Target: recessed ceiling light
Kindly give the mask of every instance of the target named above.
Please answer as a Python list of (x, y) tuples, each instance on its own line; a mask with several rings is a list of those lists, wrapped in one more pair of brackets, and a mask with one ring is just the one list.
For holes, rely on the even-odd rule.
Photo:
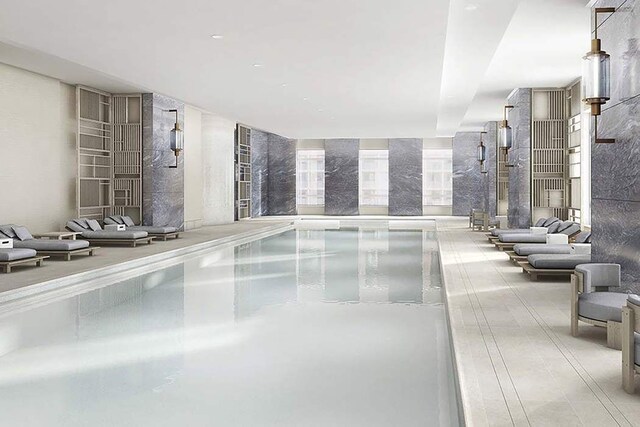
[(214, 34), (210, 36), (212, 37), (210, 38), (218, 40), (219, 39), (221, 39), (225, 36), (218, 34)]
[(323, 109), (318, 109), (318, 112), (322, 112), (325, 110)]
[(304, 96), (303, 101), (307, 101), (308, 99), (309, 98), (305, 97)]
[(468, 4), (465, 8), (465, 10), (470, 11), (472, 11), (477, 10), (478, 6), (474, 4)]
[(254, 63), (253, 66), (255, 68), (259, 68), (263, 67), (263, 64), (258, 63)]
[(282, 83), (281, 85), (282, 87), (286, 87), (288, 85), (286, 83)]

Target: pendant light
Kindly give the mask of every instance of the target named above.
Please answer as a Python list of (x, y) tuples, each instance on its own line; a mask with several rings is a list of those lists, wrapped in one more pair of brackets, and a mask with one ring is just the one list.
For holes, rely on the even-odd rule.
[(610, 55), (601, 49), (601, 41), (597, 35), (598, 26), (597, 17), (599, 13), (611, 13), (615, 12), (615, 8), (611, 7), (594, 9), (594, 18), (595, 26), (594, 37), (591, 41), (591, 49), (583, 58), (583, 66), (582, 87), (583, 101), (590, 106), (592, 116), (594, 116), (594, 130), (596, 143), (614, 143), (616, 139), (599, 139), (597, 136), (597, 118), (601, 113), (601, 106), (605, 104), (610, 98)]
[(184, 133), (180, 126), (177, 109), (172, 109), (170, 110), (165, 110), (166, 112), (175, 113), (175, 121), (174, 128), (170, 132), (170, 149), (174, 152), (175, 156), (175, 165), (168, 167), (171, 168), (178, 168), (178, 158), (181, 152), (184, 148)]
[(484, 174), (487, 173), (486, 166), (485, 167), (486, 155), (486, 147), (484, 144), (483, 139), (483, 135), (487, 133), (488, 132), (483, 131), (481, 132), (480, 133), (480, 142), (478, 147), (477, 148), (477, 159), (480, 163), (480, 172)]

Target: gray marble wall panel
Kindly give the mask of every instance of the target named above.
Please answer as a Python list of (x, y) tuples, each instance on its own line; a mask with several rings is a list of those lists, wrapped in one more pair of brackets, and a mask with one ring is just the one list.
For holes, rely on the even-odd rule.
[(268, 215), (296, 215), (296, 144), (295, 140), (288, 139), (278, 135), (270, 134), (268, 146)]
[(601, 16), (598, 34), (602, 41), (602, 46), (611, 56), (611, 100), (606, 104), (598, 121), (598, 136), (602, 138), (616, 138), (616, 144), (595, 144), (592, 134), (591, 164), (592, 176), (592, 261), (597, 262), (613, 262), (622, 264), (623, 291), (640, 292), (640, 228), (637, 223), (640, 216), (640, 132), (640, 53), (637, 46), (640, 35), (640, 7), (637, 0), (628, 0), (624, 2), (603, 0), (597, 3), (596, 7), (620, 6), (614, 14)]
[(269, 184), (268, 186), (269, 174), (268, 162), (269, 156), (269, 134), (258, 130), (252, 129), (250, 133), (252, 178), (251, 197), (251, 217), (259, 217), (264, 215), (268, 215), (269, 209), (268, 203), (269, 197)]
[(423, 140), (414, 138), (410, 139), (407, 138), (403, 139), (389, 139), (389, 215), (422, 215), (422, 160)]
[(487, 173), (482, 175), (482, 179), (484, 210), (489, 213), (490, 217), (494, 219), (496, 215), (497, 205), (497, 130), (498, 122), (488, 122), (485, 126), (484, 144), (486, 147), (486, 160), (485, 162)]
[(325, 142), (325, 214), (330, 215), (357, 215), (359, 211), (359, 139), (327, 139)]
[[(184, 224), (184, 169), (183, 156), (178, 157), (178, 168), (167, 168), (175, 163), (175, 155), (170, 149), (170, 132), (175, 123), (175, 114), (164, 110), (178, 109), (180, 123), (184, 125), (184, 104), (173, 99), (157, 94), (143, 94), (143, 193), (143, 221), (144, 225), (171, 226), (182, 229)], [(188, 141), (185, 141), (185, 150), (188, 150)]]
[(484, 192), (482, 182), (482, 175), (480, 172), (480, 164), (477, 159), (477, 150), (480, 140), (480, 132), (457, 132), (453, 139), (453, 202), (452, 209), (453, 215), (464, 216), (468, 216), (471, 209), (484, 209), (485, 204), (483, 196)]
[(508, 112), (508, 121), (513, 130), (513, 143), (512, 148), (509, 152), (508, 163), (515, 165), (509, 169), (508, 216), (509, 226), (513, 228), (525, 228), (531, 226), (531, 99), (532, 91), (528, 88), (519, 88), (508, 99), (508, 104), (515, 106)]

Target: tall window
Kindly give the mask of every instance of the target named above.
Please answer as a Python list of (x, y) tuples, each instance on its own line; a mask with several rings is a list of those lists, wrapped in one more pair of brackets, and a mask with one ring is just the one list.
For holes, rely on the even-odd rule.
[(452, 205), (452, 150), (448, 149), (425, 149), (423, 152), (423, 206), (448, 206)]
[(297, 178), (296, 182), (297, 196), (297, 206), (324, 206), (324, 187), (325, 161), (325, 154), (324, 150), (297, 150)]
[(388, 178), (388, 150), (360, 150), (359, 159), (359, 206), (388, 206), (389, 181)]

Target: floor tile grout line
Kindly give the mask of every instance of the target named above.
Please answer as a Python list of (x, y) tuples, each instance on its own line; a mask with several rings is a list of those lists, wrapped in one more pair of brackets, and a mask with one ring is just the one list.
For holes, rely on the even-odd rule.
[[(586, 369), (581, 365), (579, 361), (571, 351), (563, 345), (566, 349), (566, 353), (558, 344), (557, 341), (561, 341), (555, 332), (552, 331), (550, 326), (545, 322), (537, 311), (526, 302), (520, 294), (517, 289), (513, 288), (508, 280), (507, 280), (499, 269), (495, 268), (496, 260), (490, 260), (484, 255), (485, 259), (489, 260), (491, 263), (498, 274), (521, 303), (540, 327), (545, 334), (567, 361), (577, 374), (584, 382), (586, 386), (590, 389), (606, 411), (610, 414), (613, 420), (619, 425), (617, 418), (610, 410), (608, 406), (594, 390), (585, 377), (575, 368), (575, 364), (578, 364), (588, 377), (591, 382), (597, 387), (600, 392), (606, 399), (617, 411), (622, 418), (629, 423), (629, 421), (626, 417), (605, 391), (600, 386), (596, 380), (591, 377)], [(476, 247), (480, 249), (475, 239), (472, 239)], [(575, 362), (568, 359), (567, 352)], [(486, 253), (486, 251), (479, 250), (482, 254)]]
[[(563, 356), (581, 379), (602, 405), (605, 410), (609, 413), (614, 421), (619, 425), (617, 418), (609, 409), (608, 405), (603, 402), (600, 396), (595, 391), (584, 376), (575, 368), (575, 364), (571, 362), (563, 350), (558, 345), (554, 337), (550, 336), (548, 330), (546, 329), (551, 327), (544, 322), (542, 324), (538, 319), (542, 317), (527, 303), (522, 298), (518, 291), (512, 287), (510, 283), (499, 270), (500, 269), (495, 268), (495, 260), (489, 260), (498, 274), (508, 286), (511, 291), (518, 299), (547, 336), (556, 348)], [(598, 383), (592, 378), (571, 352), (567, 348), (567, 351), (580, 367), (586, 373), (589, 378), (606, 398), (615, 408), (626, 421), (629, 422), (625, 415), (620, 410), (610, 398), (604, 390), (602, 390)], [(555, 337), (559, 339), (555, 333), (551, 332)], [(485, 253), (487, 251), (480, 251), (481, 253)], [(475, 247), (478, 247), (477, 242)], [(532, 309), (535, 314), (532, 313)]]
[[(463, 280), (463, 284), (465, 292), (465, 295), (471, 306), (481, 336), (490, 362), (504, 401), (504, 403), (512, 423), (514, 425), (513, 415), (509, 406), (507, 397), (506, 396), (498, 374), (486, 339), (479, 321), (476, 309), (470, 296), (468, 286), (467, 288), (468, 277), (467, 280)], [(462, 273), (460, 267), (460, 263), (456, 262), (456, 265), (460, 276), (462, 279)], [(457, 251), (454, 249), (452, 252), (454, 258), (458, 261)], [(449, 244), (451, 247), (451, 238)]]
[[(473, 297), (470, 296), (467, 286), (465, 285), (466, 294), (470, 301), (475, 298), (477, 307), (479, 308), (487, 328), (491, 334), (492, 345), (497, 351), (500, 357), (501, 362), (504, 367), (511, 385), (520, 405), (520, 408), (526, 419), (528, 424), (531, 425), (531, 423), (516, 388), (508, 369), (503, 356), (500, 351), (488, 321), (482, 308), (482, 305), (479, 300), (474, 286), (472, 284), (466, 268), (462, 267), (465, 264), (460, 262), (461, 261), (459, 251), (454, 244), (454, 256), (458, 262), (459, 267), (458, 268), (464, 271), (465, 279), (465, 283), (469, 284), (473, 292)], [(490, 360), (499, 385), (513, 424), (515, 424), (509, 403), (507, 402), (510, 400), (506, 398), (502, 382), (499, 375), (496, 370), (495, 364), (487, 344), (486, 336), (482, 328), (480, 328), (481, 334), (485, 343)], [(472, 303), (472, 307), (474, 311), (474, 315), (478, 320), (478, 316), (474, 305)], [(454, 242), (455, 240), (451, 239)]]

